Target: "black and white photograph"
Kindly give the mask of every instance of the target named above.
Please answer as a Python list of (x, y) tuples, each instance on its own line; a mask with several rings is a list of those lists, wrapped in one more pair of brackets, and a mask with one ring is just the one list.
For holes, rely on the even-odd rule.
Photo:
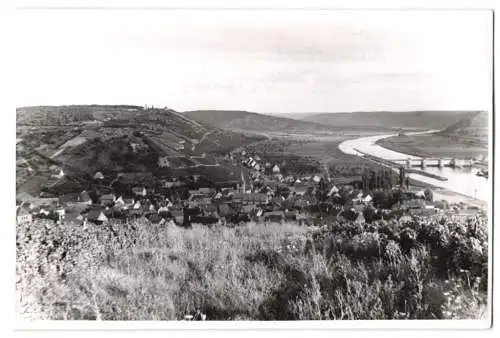
[[(493, 10), (336, 9), (127, 9), (20, 8), (16, 12), (15, 43), (16, 76), (15, 207), (15, 314), (21, 323), (156, 321), (164, 323), (209, 322), (309, 322), (389, 321), (389, 326), (401, 322), (463, 323), (483, 327), (491, 326), (492, 296), (493, 94)], [(3, 226), (14, 227), (13, 216)]]

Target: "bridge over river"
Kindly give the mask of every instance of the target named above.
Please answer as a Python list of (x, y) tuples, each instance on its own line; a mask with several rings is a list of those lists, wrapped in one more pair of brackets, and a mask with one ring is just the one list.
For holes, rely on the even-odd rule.
[[(378, 140), (396, 135), (374, 135), (376, 136), (362, 137), (344, 141), (337, 147), (344, 153), (363, 157), (371, 159), (395, 169), (401, 166), (407, 167), (409, 177), (421, 182), (427, 183), (468, 197), (468, 200), (479, 200), (485, 202), (490, 201), (492, 189), (488, 178), (480, 177), (475, 174), (480, 170), (474, 167), (472, 159), (464, 159), (444, 157), (440, 158), (423, 158), (397, 152), (382, 147), (376, 143)], [(432, 133), (437, 131), (428, 131), (414, 134)], [(451, 200), (451, 195), (445, 199)]]
[(464, 167), (470, 167), (474, 165), (473, 159), (457, 158), (407, 158), (405, 159), (391, 159), (390, 161), (400, 166), (403, 166), (407, 168), (416, 167), (420, 167), (423, 169), (427, 167), (436, 167), (440, 168), (447, 167), (457, 168)]

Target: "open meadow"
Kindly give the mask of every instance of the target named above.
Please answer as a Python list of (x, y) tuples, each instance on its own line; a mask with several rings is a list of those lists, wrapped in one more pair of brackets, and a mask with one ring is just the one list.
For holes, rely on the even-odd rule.
[(459, 142), (456, 140), (440, 135), (430, 134), (432, 135), (421, 135), (399, 136), (392, 137), (380, 140), (376, 143), (383, 147), (394, 151), (421, 157), (440, 157), (475, 158), (479, 155), (488, 156), (488, 148), (487, 144), (478, 144), (477, 142), (467, 141)]

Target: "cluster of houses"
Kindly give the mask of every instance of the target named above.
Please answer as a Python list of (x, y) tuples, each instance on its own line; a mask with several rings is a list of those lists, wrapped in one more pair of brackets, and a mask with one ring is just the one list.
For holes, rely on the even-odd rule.
[[(125, 193), (118, 193), (112, 189), (101, 189), (100, 193), (83, 191), (63, 195), (56, 198), (33, 197), (22, 193), (17, 196), (16, 207), (18, 223), (23, 224), (29, 223), (38, 218), (52, 219), (56, 222), (71, 222), (85, 225), (89, 223), (100, 224), (108, 222), (120, 222), (125, 223), (138, 218), (146, 218), (149, 222), (161, 224), (172, 222), (180, 226), (185, 226), (193, 223), (212, 224), (232, 224), (251, 221), (264, 222), (295, 222), (299, 224), (310, 224), (310, 220), (319, 214), (324, 215), (343, 216), (351, 220), (363, 220), (367, 208), (374, 208), (374, 193), (363, 192), (360, 188), (361, 177), (326, 177), (315, 175), (299, 177), (282, 175), (277, 164), (266, 163), (261, 165), (259, 156), (248, 156), (240, 161), (251, 170), (248, 180), (242, 174), (240, 183), (229, 187), (214, 187), (196, 180), (195, 187), (186, 187), (182, 181), (175, 178), (156, 182), (156, 186), (133, 186)], [(395, 211), (403, 210), (405, 214), (432, 214), (438, 212), (435, 202), (426, 200), (424, 191), (408, 192), (402, 202), (392, 206), (392, 210), (376, 210), (385, 217)], [(94, 174), (94, 180), (101, 181), (105, 178), (100, 171)], [(125, 175), (120, 173), (115, 180)]]
[(303, 223), (306, 219), (305, 215), (296, 209), (283, 209), (283, 198), (275, 198), (265, 193), (245, 193), (238, 189), (225, 188), (219, 189), (205, 187), (189, 190), (186, 198), (177, 200), (171, 195), (162, 195), (143, 187), (133, 187), (133, 196), (118, 196), (113, 193), (106, 193), (98, 196), (93, 200), (86, 191), (64, 195), (57, 198), (38, 198), (18, 196), (17, 207), (17, 223), (29, 223), (38, 218), (52, 219), (56, 222), (71, 222), (85, 224), (89, 222), (96, 224), (100, 224), (108, 222), (124, 222), (143, 217), (147, 218), (152, 223), (164, 223), (171, 220), (180, 226), (189, 223), (202, 223), (206, 224), (248, 221), (252, 220), (261, 221), (278, 221), (285, 220)]

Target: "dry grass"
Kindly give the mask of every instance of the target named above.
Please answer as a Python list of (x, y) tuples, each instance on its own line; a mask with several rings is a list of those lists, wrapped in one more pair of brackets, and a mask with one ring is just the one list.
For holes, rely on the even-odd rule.
[[(179, 320), (199, 309), (210, 320), (364, 319), (433, 318), (461, 318), (474, 315), (480, 316), (485, 306), (485, 297), (477, 285), (465, 284), (461, 277), (446, 282), (434, 273), (429, 250), (424, 247), (414, 248), (405, 253), (393, 240), (390, 245), (382, 245), (379, 236), (364, 233), (354, 236), (345, 246), (332, 243), (331, 231), (318, 237), (318, 231), (290, 224), (249, 224), (234, 228), (194, 225), (192, 229), (144, 224), (108, 228), (96, 226), (86, 230), (70, 225), (46, 229), (42, 223), (35, 223), (31, 227), (18, 229), (18, 274), (19, 312), (30, 318), (120, 320)], [(473, 312), (463, 312), (466, 307)]]

